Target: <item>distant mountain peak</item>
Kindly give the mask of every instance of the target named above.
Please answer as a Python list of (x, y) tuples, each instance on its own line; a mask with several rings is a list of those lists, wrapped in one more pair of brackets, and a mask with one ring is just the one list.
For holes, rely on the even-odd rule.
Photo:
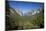
[(40, 11), (34, 11), (32, 12), (28, 12), (23, 15), (27, 16), (30, 16), (40, 13)]

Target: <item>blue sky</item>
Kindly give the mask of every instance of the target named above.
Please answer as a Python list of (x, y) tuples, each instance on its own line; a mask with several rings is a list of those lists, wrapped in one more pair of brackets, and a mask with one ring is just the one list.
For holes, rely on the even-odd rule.
[(35, 10), (41, 7), (40, 6), (44, 7), (42, 6), (45, 6), (41, 3), (35, 2), (27, 2), (15, 1), (9, 1), (10, 8), (11, 6), (14, 10), (15, 9), (22, 11), (24, 13), (30, 11), (32, 11), (33, 8)]

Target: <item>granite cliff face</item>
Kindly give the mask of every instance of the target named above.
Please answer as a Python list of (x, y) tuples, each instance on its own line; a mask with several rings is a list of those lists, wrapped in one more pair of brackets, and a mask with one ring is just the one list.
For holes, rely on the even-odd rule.
[(23, 15), (25, 16), (30, 16), (40, 13), (40, 11), (31, 11), (33, 12), (28, 12)]
[[(22, 16), (24, 14), (20, 11), (15, 9), (15, 11), (13, 8), (9, 8), (9, 10), (7, 10), (6, 14), (7, 12), (7, 16)], [(9, 12), (8, 13), (8, 11), (9, 11)]]

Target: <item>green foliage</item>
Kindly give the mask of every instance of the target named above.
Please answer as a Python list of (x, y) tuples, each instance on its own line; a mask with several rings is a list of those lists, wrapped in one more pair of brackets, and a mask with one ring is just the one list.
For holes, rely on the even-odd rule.
[[(27, 16), (11, 16), (9, 17), (9, 22), (6, 23), (11, 24), (9, 25), (9, 28), (11, 27), (13, 30), (16, 26), (20, 26), (20, 27), (22, 26), (23, 27), (23, 29), (29, 29), (29, 28), (40, 28), (41, 24), (44, 25), (44, 22), (43, 22), (44, 21), (44, 18), (43, 18), (44, 16), (43, 15), (33, 16), (31, 17), (29, 16), (28, 18)], [(19, 27), (18, 27), (19, 28)], [(22, 28), (21, 29), (22, 29)]]

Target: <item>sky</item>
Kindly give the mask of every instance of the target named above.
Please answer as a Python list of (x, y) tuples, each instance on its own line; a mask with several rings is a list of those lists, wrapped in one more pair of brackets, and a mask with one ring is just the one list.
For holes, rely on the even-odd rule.
[(35, 10), (41, 7), (42, 6), (43, 8), (44, 4), (43, 3), (33, 2), (28, 2), (16, 1), (9, 1), (10, 8), (11, 6), (14, 10), (15, 9), (22, 11), (24, 13), (29, 12), (27, 11), (32, 11), (33, 8)]

